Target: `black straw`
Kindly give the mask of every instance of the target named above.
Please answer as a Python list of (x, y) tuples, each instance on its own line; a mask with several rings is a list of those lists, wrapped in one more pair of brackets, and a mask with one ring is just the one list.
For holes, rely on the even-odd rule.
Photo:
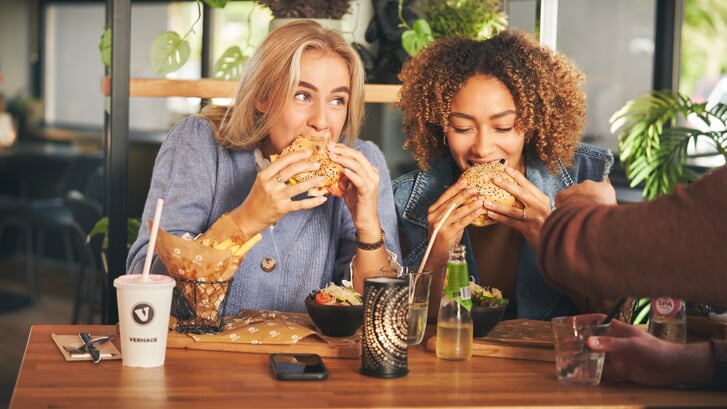
[(606, 317), (602, 324), (608, 324), (620, 310), (623, 305), (627, 299), (626, 297), (619, 299), (611, 310)]

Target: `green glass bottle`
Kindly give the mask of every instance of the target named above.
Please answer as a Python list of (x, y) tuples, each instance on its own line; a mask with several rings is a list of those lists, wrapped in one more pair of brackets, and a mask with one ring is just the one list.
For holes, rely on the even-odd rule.
[(466, 250), (464, 245), (459, 244), (451, 247), (449, 253), (449, 257), (446, 270), (446, 284), (441, 301), (438, 315), (436, 341), (436, 353), (438, 358), (449, 360), (466, 360), (471, 358), (473, 341), (473, 324), (470, 312), (472, 305), (468, 271), (465, 255)]

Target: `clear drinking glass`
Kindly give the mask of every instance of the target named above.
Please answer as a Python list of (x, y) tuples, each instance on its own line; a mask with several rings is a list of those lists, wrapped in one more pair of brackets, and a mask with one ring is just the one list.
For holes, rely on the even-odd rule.
[(595, 385), (600, 384), (605, 356), (604, 352), (595, 352), (589, 349), (586, 343), (588, 337), (594, 335), (606, 335), (611, 324), (601, 324), (602, 316), (598, 314), (584, 314), (582, 315), (557, 317), (550, 320), (554, 337), (556, 374), (559, 381), (568, 384)]
[(424, 337), (426, 328), (429, 302), (430, 289), (432, 278), (432, 271), (426, 271), (418, 272), (416, 268), (412, 267), (405, 267), (405, 271), (409, 282), (409, 295), (408, 334), (407, 341), (409, 345), (416, 345), (421, 343)]

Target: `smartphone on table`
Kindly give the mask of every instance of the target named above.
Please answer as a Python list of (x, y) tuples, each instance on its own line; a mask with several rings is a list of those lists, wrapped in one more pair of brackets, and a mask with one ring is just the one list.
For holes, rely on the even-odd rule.
[(273, 374), (277, 380), (324, 380), (328, 378), (328, 372), (320, 356), (316, 354), (300, 353), (275, 353), (270, 355), (270, 363)]

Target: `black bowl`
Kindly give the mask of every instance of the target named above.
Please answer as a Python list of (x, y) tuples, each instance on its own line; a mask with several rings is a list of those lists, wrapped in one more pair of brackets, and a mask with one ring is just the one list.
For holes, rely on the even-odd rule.
[(485, 336), (495, 327), (497, 323), (501, 321), (507, 307), (507, 303), (502, 305), (488, 306), (479, 306), (473, 305), (471, 311), (473, 323), (473, 336), (476, 338)]
[(353, 335), (362, 324), (363, 318), (363, 305), (327, 305), (317, 303), (314, 298), (316, 294), (311, 294), (305, 298), (306, 309), (313, 322), (323, 335), (334, 337), (345, 337)]

